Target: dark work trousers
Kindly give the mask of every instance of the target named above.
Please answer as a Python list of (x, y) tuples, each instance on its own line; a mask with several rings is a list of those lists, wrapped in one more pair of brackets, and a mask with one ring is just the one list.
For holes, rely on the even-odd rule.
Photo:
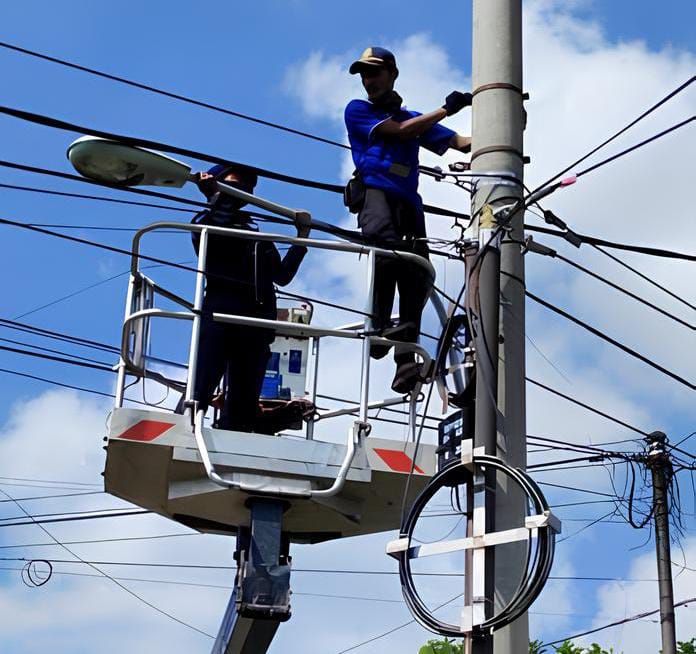
[(194, 387), (194, 399), (199, 402), (199, 408), (207, 410), (221, 377), (226, 373), (227, 385), (224, 402), (217, 428), (253, 432), (259, 413), (259, 398), (270, 352), (269, 343), (274, 339), (271, 331), (217, 322), (212, 319), (212, 312), (235, 313), (247, 313), (229, 308), (217, 308), (217, 302), (206, 297), (203, 304), (200, 329), (196, 379)]
[[(433, 278), (422, 266), (397, 258), (377, 257), (375, 264), (373, 327), (380, 330), (391, 326), (391, 315), (397, 287), (399, 292), (399, 325), (412, 323), (411, 327), (407, 328), (395, 335), (394, 340), (416, 343), (420, 332), (422, 312), (432, 287)], [(358, 216), (358, 223), (369, 244), (386, 249), (414, 253), (428, 259), (429, 252), (426, 242), (418, 239), (426, 236), (422, 209), (399, 197), (374, 188), (367, 188), (364, 205)], [(394, 357), (397, 364), (414, 360), (414, 353), (396, 353)]]

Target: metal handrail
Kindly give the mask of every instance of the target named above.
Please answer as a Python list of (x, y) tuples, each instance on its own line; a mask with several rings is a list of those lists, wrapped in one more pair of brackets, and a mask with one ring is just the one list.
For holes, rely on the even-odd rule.
[(362, 333), (358, 331), (344, 330), (328, 328), (318, 327), (301, 323), (259, 318), (241, 315), (220, 313), (214, 312), (212, 315), (214, 321), (238, 325), (271, 329), (277, 333), (283, 335), (292, 335), (300, 337), (319, 337), (330, 336), (342, 338), (359, 339), (363, 337)]
[[(322, 337), (362, 339), (362, 358), (359, 405), (356, 409), (358, 418), (348, 434), (345, 455), (335, 480), (329, 488), (295, 493), (300, 496), (328, 497), (339, 493), (343, 487), (362, 437), (368, 433), (370, 347), (372, 343), (393, 345), (402, 350), (413, 351), (423, 358), (426, 370), (432, 369), (432, 361), (426, 350), (417, 344), (390, 340), (372, 334), (373, 288), (376, 257), (400, 258), (425, 269), (427, 274), (434, 279), (435, 271), (430, 261), (416, 254), (383, 249), (377, 247), (319, 239), (299, 238), (278, 234), (203, 225), (187, 224), (161, 220), (137, 231), (133, 238), (131, 269), (122, 335), (116, 398), (117, 406), (121, 406), (125, 385), (125, 375), (128, 370), (146, 373), (130, 359), (129, 344), (131, 325), (136, 321), (156, 317), (165, 317), (192, 321), (185, 400), (192, 413), (193, 430), (197, 448), (209, 479), (219, 485), (229, 488), (242, 488), (241, 482), (225, 479), (216, 472), (211, 460), (203, 432), (204, 411), (198, 409), (193, 397), (194, 393), (198, 353), (198, 346), (206, 273), (206, 255), (210, 235), (220, 235), (256, 241), (276, 242), (327, 250), (367, 255), (368, 265), (365, 317), (358, 329), (329, 329), (296, 323), (231, 314), (212, 313), (213, 321), (269, 329), (279, 334), (311, 337), (318, 343)], [(132, 312), (132, 303), (137, 280), (145, 278), (139, 269), (141, 239), (148, 233), (163, 229), (181, 231), (200, 234), (196, 272), (195, 300), (191, 304), (151, 282), (150, 286), (162, 295), (186, 307), (189, 311), (169, 311), (151, 308)], [(245, 490), (263, 492), (263, 488), (250, 488), (245, 485)], [(280, 205), (275, 205), (271, 210), (283, 209)]]
[(323, 239), (301, 238), (268, 232), (257, 232), (253, 231), (177, 222), (173, 221), (158, 221), (140, 229), (135, 233), (131, 250), (132, 257), (131, 270), (134, 273), (138, 271), (137, 264), (140, 252), (140, 243), (143, 237), (148, 233), (162, 229), (171, 229), (192, 232), (201, 232), (206, 231), (210, 234), (226, 235), (232, 237), (250, 240), (275, 242), (333, 251), (347, 252), (362, 255), (366, 255), (372, 252), (381, 257), (396, 258), (404, 259), (425, 269), (431, 277), (435, 278), (435, 269), (429, 260), (414, 253), (380, 248), (373, 246), (355, 244)]
[[(409, 399), (405, 395), (369, 403), (367, 408), (370, 410), (385, 408), (408, 403)], [(351, 415), (357, 413), (359, 410), (359, 405), (353, 405), (355, 406), (332, 410), (317, 414), (316, 420), (321, 420), (346, 415)]]

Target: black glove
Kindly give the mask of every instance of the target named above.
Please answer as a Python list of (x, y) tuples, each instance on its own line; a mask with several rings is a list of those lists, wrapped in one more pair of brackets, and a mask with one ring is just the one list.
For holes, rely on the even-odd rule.
[(473, 97), (471, 93), (463, 93), (458, 91), (454, 91), (446, 97), (445, 104), (441, 107), (446, 110), (447, 116), (455, 114), (463, 108), (469, 106), (471, 106)]

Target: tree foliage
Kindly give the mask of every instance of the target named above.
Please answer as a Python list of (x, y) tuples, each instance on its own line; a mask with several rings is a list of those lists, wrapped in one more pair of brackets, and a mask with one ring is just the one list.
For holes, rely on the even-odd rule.
[(463, 645), (447, 639), (443, 640), (429, 640), (427, 644), (421, 647), (418, 654), (463, 654)]
[[(430, 640), (420, 648), (418, 654), (463, 654), (463, 644), (447, 639), (441, 640)], [(604, 649), (597, 643), (593, 643), (588, 647), (583, 647), (566, 640), (560, 645), (553, 648), (555, 654), (621, 654), (612, 648)], [(677, 646), (677, 654), (696, 654), (696, 637), (688, 641), (678, 641)], [(540, 640), (535, 640), (529, 642), (529, 654), (550, 654), (549, 650), (545, 648)]]

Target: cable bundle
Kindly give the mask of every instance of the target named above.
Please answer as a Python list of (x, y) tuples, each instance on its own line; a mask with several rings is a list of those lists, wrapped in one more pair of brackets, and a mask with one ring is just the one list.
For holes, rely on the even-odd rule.
[[(437, 492), (446, 487), (455, 487), (474, 482), (470, 467), (458, 461), (442, 469), (435, 475), (413, 504), (401, 527), (400, 539), (408, 539), (408, 547), (398, 554), (399, 572), (404, 599), (416, 620), (424, 627), (436, 633), (449, 637), (460, 638), (466, 635), (483, 635), (508, 625), (526, 611), (540, 593), (548, 578), (553, 561), (555, 545), (555, 530), (549, 525), (539, 527), (535, 547), (532, 546), (532, 530), (529, 531), (525, 569), (520, 582), (511, 600), (496, 614), (479, 625), (474, 625), (471, 631), (464, 629), (460, 626), (446, 623), (436, 618), (420, 598), (413, 582), (409, 552), (416, 524), (424, 508)], [(549, 511), (549, 506), (537, 484), (523, 471), (509, 466), (495, 456), (479, 455), (473, 457), (473, 466), (487, 470), (493, 470), (506, 475), (523, 490), (534, 513), (540, 515)]]

